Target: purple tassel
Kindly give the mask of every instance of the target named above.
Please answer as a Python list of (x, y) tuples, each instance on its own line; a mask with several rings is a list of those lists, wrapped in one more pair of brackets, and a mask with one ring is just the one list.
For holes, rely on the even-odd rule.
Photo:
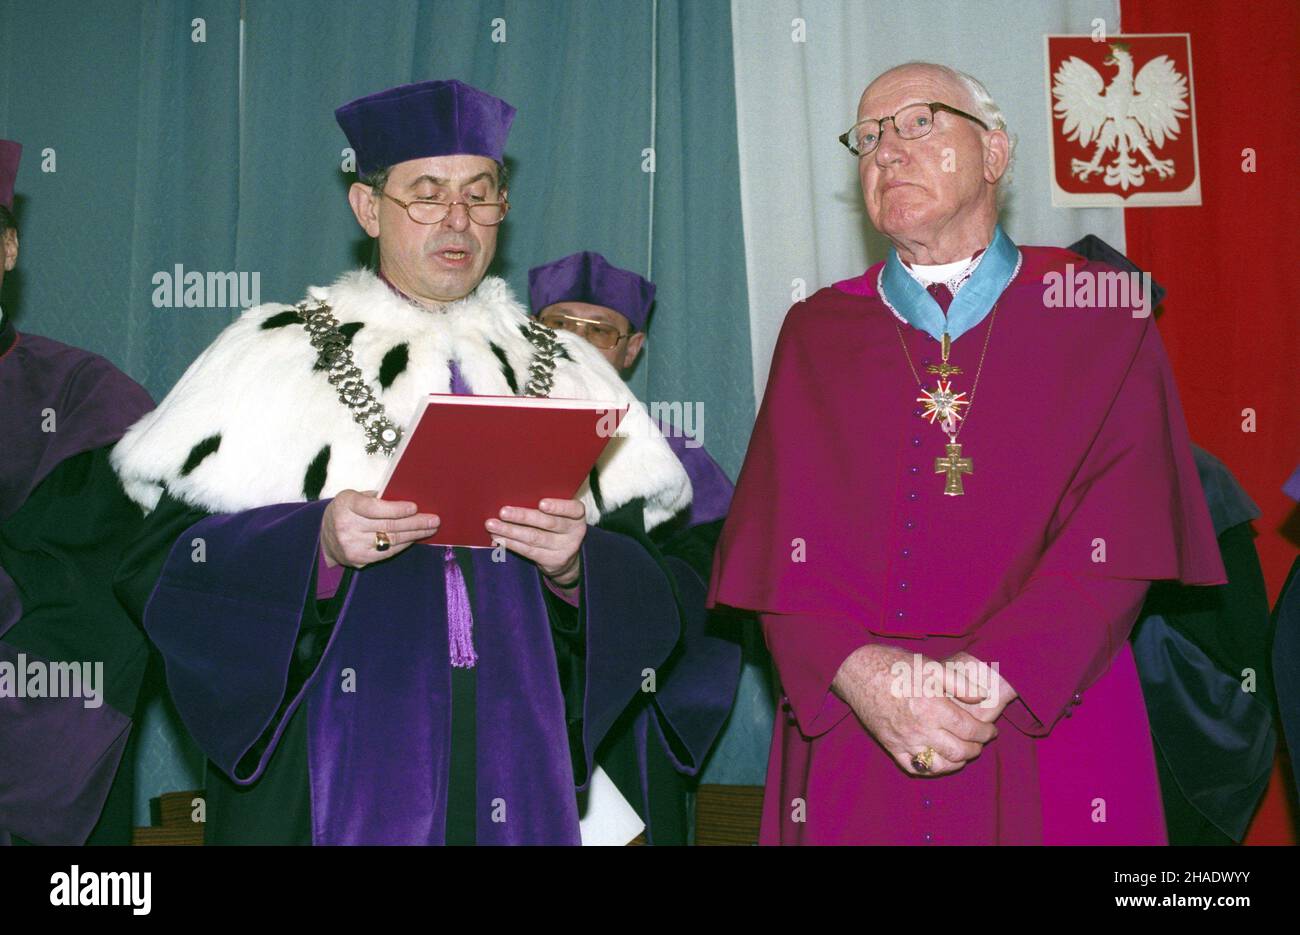
[(449, 635), (450, 661), (453, 667), (464, 668), (473, 667), (477, 662), (472, 635), (473, 619), (465, 581), (452, 547), (445, 547), (444, 565)]

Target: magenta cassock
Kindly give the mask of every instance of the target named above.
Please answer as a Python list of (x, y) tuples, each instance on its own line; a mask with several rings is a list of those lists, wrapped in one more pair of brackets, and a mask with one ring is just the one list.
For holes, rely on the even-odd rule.
[[(898, 329), (918, 369), (940, 360), (936, 341), (895, 318), (876, 293), (878, 266), (794, 306), (783, 325), (762, 406), (715, 563), (710, 601), (758, 612), (784, 688), (769, 763), (761, 839), (763, 843), (990, 844), (1160, 844), (1165, 834), (1149, 728), (1127, 637), (1150, 581), (1168, 578), (1203, 586), (1226, 581), (1192, 456), (1183, 414), (1155, 321), (1124, 308), (1045, 308), (1044, 293), (1052, 276), (1110, 271), (1066, 250), (1030, 247), (994, 312), (952, 346), (956, 390), (970, 390), (990, 326), (982, 376), (959, 440), (973, 463), (961, 496), (946, 496), (934, 459), (944, 454), (944, 435), (923, 419)], [(910, 777), (879, 747), (829, 685), (850, 652), (867, 643), (889, 643), (941, 660), (963, 649), (992, 664), (1019, 693), (998, 722), (1000, 735), (958, 773), (939, 777)]]

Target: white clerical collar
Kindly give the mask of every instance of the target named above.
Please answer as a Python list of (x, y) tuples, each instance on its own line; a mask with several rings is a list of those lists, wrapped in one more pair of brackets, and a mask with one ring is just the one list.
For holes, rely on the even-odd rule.
[(913, 277), (925, 287), (938, 282), (946, 283), (957, 278), (973, 262), (973, 255), (964, 259), (944, 264), (911, 264), (905, 266)]
[(929, 265), (923, 264), (903, 264), (905, 269), (923, 286), (927, 288), (934, 283), (945, 283), (953, 297), (973, 274), (986, 254), (987, 249), (982, 249), (970, 257), (950, 263)]

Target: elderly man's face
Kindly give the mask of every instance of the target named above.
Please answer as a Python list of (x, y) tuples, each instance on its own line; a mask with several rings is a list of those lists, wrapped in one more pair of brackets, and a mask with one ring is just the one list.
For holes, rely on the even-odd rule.
[[(371, 236), (379, 239), (381, 270), (403, 292), (419, 301), (443, 303), (460, 299), (472, 292), (483, 278), (495, 254), (499, 226), (485, 226), (472, 221), (465, 205), (503, 200), (504, 195), (497, 190), (497, 168), (493, 160), (483, 156), (457, 155), (410, 160), (394, 166), (383, 191), (392, 198), (369, 192), (365, 185), (356, 185), (350, 197), (359, 221)], [(460, 202), (439, 223), (427, 225), (415, 222), (393, 198), (406, 202), (419, 201)]]
[[(993, 166), (988, 165), (989, 146), (986, 140), (990, 135), (970, 120), (942, 111), (935, 114), (932, 132), (920, 139), (900, 140), (892, 122), (886, 123), (877, 149), (859, 159), (859, 173), (865, 203), (873, 225), (889, 238), (925, 238), (962, 215), (992, 203), (992, 184), (1006, 166), (994, 153)], [(974, 106), (963, 87), (930, 70), (902, 68), (884, 74), (865, 89), (858, 108), (857, 120), (890, 116), (911, 103), (941, 102), (970, 113)]]

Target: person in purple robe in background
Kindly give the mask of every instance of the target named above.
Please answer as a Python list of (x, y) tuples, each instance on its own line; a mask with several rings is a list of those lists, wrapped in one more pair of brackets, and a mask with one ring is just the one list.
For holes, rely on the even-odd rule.
[[(359, 178), (348, 195), (360, 227), (377, 242), (378, 272), (351, 272), (296, 305), (268, 304), (246, 311), (195, 361), (156, 411), (131, 428), (113, 454), (127, 490), (152, 510), (148, 525), (119, 570), (118, 594), (138, 614), (165, 661), (167, 683), (186, 727), (209, 758), (206, 839), (213, 843), (418, 844), (628, 843), (641, 829), (635, 814), (593, 763), (594, 754), (618, 719), (650, 698), (653, 727), (688, 760), (701, 759), (731, 701), (726, 687), (692, 675), (672, 572), (642, 538), (690, 506), (688, 475), (612, 368), (586, 341), (532, 322), (502, 279), (486, 276), (509, 205), (503, 150), (515, 108), (484, 92), (452, 79), (402, 86), (357, 99), (335, 113), (356, 155)], [(437, 531), (439, 517), (375, 496), (401, 429), (430, 392), (587, 398), (627, 404), (625, 422), (573, 499), (507, 506), (484, 524), (500, 546), (490, 550), (412, 545)], [(472, 457), (474, 438), (448, 438), (446, 445)], [(615, 512), (631, 534), (594, 526)]]
[(1211, 586), (1226, 581), (1169, 364), (1147, 302), (1102, 289), (1119, 271), (1061, 249), (1015, 246), (998, 225), (998, 190), (1010, 162), (1011, 145), (1000, 110), (977, 80), (943, 66), (915, 62), (886, 71), (864, 90), (854, 126), (840, 138), (856, 158), (870, 221), (894, 244), (887, 260), (792, 307), (781, 329), (763, 402), (716, 558), (709, 600), (758, 612), (784, 689), (769, 762), (761, 837), (768, 844), (1159, 844), (1166, 840), (1151, 737), (1128, 636), (1152, 580)]
[[(10, 315), (0, 308), (0, 608), (0, 844), (129, 844), (133, 809), (133, 721), (138, 712), (148, 655), (146, 639), (113, 597), (112, 578), (117, 557), (142, 524), (143, 512), (127, 498), (109, 464), (109, 450), (131, 424), (154, 406), (148, 394), (101, 356), (36, 335), (18, 332)], [(0, 287), (19, 259), (19, 232), (12, 201), (22, 146), (0, 139)]]
[[(633, 272), (612, 265), (599, 253), (582, 251), (529, 270), (530, 312), (552, 329), (571, 331), (587, 340), (625, 379), (631, 373), (646, 343), (648, 326), (655, 298), (655, 284)], [(716, 523), (726, 517), (735, 486), (703, 446), (702, 428), (677, 424), (677, 414), (669, 407), (666, 417), (661, 417), (661, 431), (692, 481), (693, 498), (689, 511), (680, 518), (687, 529)]]
[[(692, 677), (713, 679), (720, 687), (730, 685), (733, 695), (740, 676), (740, 634), (726, 631), (728, 624), (710, 617), (704, 606), (713, 553), (735, 487), (703, 446), (702, 424), (691, 425), (684, 410), (680, 425), (670, 407), (667, 416), (660, 414), (656, 424), (690, 478), (694, 497), (687, 511), (655, 529), (650, 539), (674, 572), (680, 600), (688, 611), (689, 642), (696, 649), (683, 659), (696, 670)], [(626, 379), (645, 345), (656, 285), (636, 273), (612, 265), (599, 253), (582, 251), (529, 270), (530, 311), (550, 329), (570, 331), (585, 339)], [(598, 762), (647, 823), (650, 843), (688, 843), (689, 795), (701, 763), (679, 761), (664, 737), (652, 742), (655, 733), (648, 705), (622, 722), (597, 755)]]

